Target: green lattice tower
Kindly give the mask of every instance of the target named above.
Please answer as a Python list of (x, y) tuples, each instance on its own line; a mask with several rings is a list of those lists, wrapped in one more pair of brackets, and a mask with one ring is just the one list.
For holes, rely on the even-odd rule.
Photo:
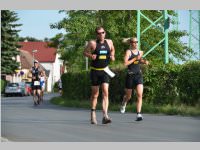
[(189, 19), (190, 20), (189, 27), (189, 48), (193, 49), (193, 50), (196, 54), (192, 56), (190, 56), (189, 60), (195, 60), (199, 59), (200, 61), (200, 10), (189, 10), (189, 16), (190, 14)]
[[(166, 65), (169, 61), (168, 44), (168, 37), (169, 23), (169, 19), (167, 10), (163, 10), (162, 13), (162, 14), (157, 20), (153, 21), (144, 14), (141, 10), (137, 10), (137, 31), (138, 45), (139, 49), (141, 44), (141, 43), (140, 39), (142, 35), (143, 34), (149, 29), (152, 27), (157, 27), (157, 23), (161, 20), (164, 19), (164, 24), (162, 26), (163, 30), (164, 28), (163, 34), (163, 38), (156, 44), (149, 49), (143, 56), (144, 57), (145, 57), (154, 50), (156, 49), (156, 47), (163, 43), (164, 43), (164, 51), (165, 55), (164, 58), (164, 62)], [(141, 30), (140, 26), (141, 24), (141, 17), (145, 18), (150, 24), (147, 28), (142, 31)]]

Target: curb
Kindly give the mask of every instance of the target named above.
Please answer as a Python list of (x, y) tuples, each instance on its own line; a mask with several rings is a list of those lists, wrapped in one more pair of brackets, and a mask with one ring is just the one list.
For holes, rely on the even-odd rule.
[(9, 142), (9, 140), (3, 137), (1, 137), (1, 142)]

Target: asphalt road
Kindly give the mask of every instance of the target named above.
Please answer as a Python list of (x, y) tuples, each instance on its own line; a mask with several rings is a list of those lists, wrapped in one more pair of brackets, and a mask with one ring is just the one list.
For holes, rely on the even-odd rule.
[(148, 114), (144, 114), (144, 120), (140, 122), (136, 122), (135, 119), (136, 115), (133, 113), (120, 114), (119, 112), (111, 112), (109, 113), (112, 120), (112, 124), (104, 125), (101, 124), (102, 115), (101, 111), (97, 111), (97, 115), (98, 125), (90, 125), (90, 110), (67, 108), (53, 105), (49, 103), (49, 99), (54, 96), (59, 96), (56, 94), (46, 94), (44, 103), (36, 107), (33, 106), (32, 97), (1, 97), (1, 136), (4, 141), (36, 142), (148, 142), (146, 141), (155, 142), (200, 142), (200, 117), (192, 117), (172, 116)]

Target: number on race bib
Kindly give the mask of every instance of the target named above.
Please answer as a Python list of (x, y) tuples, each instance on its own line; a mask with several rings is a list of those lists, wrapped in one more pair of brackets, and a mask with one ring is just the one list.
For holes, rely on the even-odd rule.
[(34, 86), (36, 86), (40, 85), (40, 82), (38, 81), (34, 81)]

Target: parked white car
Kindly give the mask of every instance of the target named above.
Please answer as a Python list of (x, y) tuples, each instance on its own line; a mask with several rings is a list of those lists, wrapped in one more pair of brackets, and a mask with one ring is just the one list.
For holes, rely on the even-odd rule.
[(21, 82), (17, 83), (8, 83), (5, 89), (5, 96), (14, 95), (18, 95), (22, 96), (26, 95), (25, 84), (25, 82)]

